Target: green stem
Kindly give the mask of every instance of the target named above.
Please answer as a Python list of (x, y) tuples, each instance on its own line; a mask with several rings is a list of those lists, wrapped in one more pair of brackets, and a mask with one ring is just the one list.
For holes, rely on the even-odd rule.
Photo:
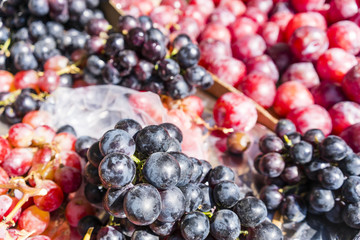
[(289, 139), (287, 135), (285, 135), (283, 136), (285, 141), (288, 146), (292, 146), (293, 145), (291, 140)]
[(245, 236), (249, 234), (250, 233), (246, 230), (241, 230), (240, 233), (241, 235), (245, 235)]
[(203, 212), (203, 214), (210, 218), (212, 218), (213, 214), (213, 213), (209, 211), (210, 212)]
[(131, 159), (138, 165), (139, 163), (140, 165), (142, 161), (133, 155), (132, 154)]

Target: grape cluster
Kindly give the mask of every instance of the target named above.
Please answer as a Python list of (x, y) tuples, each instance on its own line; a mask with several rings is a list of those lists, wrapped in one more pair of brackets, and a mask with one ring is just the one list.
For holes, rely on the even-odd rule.
[(104, 82), (108, 84), (115, 84), (139, 90), (150, 91), (160, 94), (164, 94), (176, 99), (182, 99), (194, 93), (195, 87), (208, 88), (213, 84), (212, 76), (202, 67), (197, 65), (200, 57), (200, 52), (198, 46), (192, 43), (191, 39), (186, 35), (180, 35), (169, 44), (170, 53), (167, 48), (169, 40), (160, 30), (154, 27), (150, 18), (146, 16), (135, 18), (129, 15), (120, 16), (116, 31), (112, 31), (107, 38), (102, 52), (96, 51), (90, 52), (87, 57), (86, 66), (84, 70), (84, 81), (90, 84), (96, 84)]
[[(88, 162), (85, 168), (85, 174), (87, 181), (85, 188), (85, 195), (88, 201), (104, 208), (111, 216), (108, 224), (104, 227), (101, 221), (94, 216), (86, 216), (79, 221), (78, 226), (79, 233), (84, 236), (90, 227), (94, 228), (93, 233), (99, 239), (107, 239), (114, 235), (118, 239), (129, 237), (133, 239), (159, 239), (165, 237), (169, 239), (236, 239), (243, 234), (260, 239), (283, 239), (281, 231), (273, 224), (267, 220), (267, 210), (265, 204), (255, 197), (249, 196), (235, 184), (235, 173), (229, 168), (221, 165), (213, 168), (209, 162), (190, 157), (181, 152), (182, 132), (175, 125), (168, 123), (157, 125), (150, 125), (143, 128), (136, 121), (129, 119), (123, 119), (118, 122), (115, 127), (104, 134), (99, 141), (92, 144), (88, 150), (87, 155)], [(247, 232), (240, 230), (246, 228)]]
[(357, 190), (360, 185), (360, 157), (352, 151), (342, 138), (333, 135), (325, 136), (320, 129), (310, 129), (303, 135), (296, 131), (295, 125), (289, 120), (280, 120), (276, 128), (276, 135), (264, 135), (259, 142), (259, 147), (262, 153), (256, 159), (254, 165), (258, 172), (267, 177), (267, 184), (260, 190), (260, 197), (264, 202), (268, 210), (279, 210), (286, 222), (301, 222), (307, 217), (308, 213), (318, 215), (324, 215), (326, 219), (332, 223), (340, 224), (344, 222), (349, 227), (360, 229), (359, 206), (360, 196)]

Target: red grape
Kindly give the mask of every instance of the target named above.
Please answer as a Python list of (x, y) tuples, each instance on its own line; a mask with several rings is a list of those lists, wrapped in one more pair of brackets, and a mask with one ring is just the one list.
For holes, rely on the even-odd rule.
[(320, 56), (317, 62), (316, 68), (319, 75), (323, 80), (330, 81), (336, 83), (341, 83), (345, 75), (351, 68), (357, 64), (357, 60), (356, 57), (340, 48), (331, 48), (333, 49), (328, 49), (325, 53)]
[(76, 191), (80, 188), (82, 181), (82, 177), (81, 172), (77, 169), (73, 167), (64, 166), (60, 166), (55, 172), (54, 177), (55, 182), (60, 186), (64, 193), (71, 193)]
[(46, 211), (43, 211), (36, 206), (34, 205), (27, 208), (27, 209), (23, 211), (18, 221), (19, 229), (23, 229), (27, 231), (28, 232), (33, 232), (32, 236), (37, 235), (38, 235), (45, 231), (45, 230), (49, 224), (50, 220), (50, 213)]
[(329, 40), (330, 47), (341, 48), (351, 54), (356, 55), (359, 53), (360, 49), (360, 43), (358, 40), (360, 37), (360, 28), (354, 23), (350, 21), (344, 20), (345, 21), (340, 21), (330, 26), (327, 31), (327, 35)]
[(246, 64), (247, 72), (250, 73), (254, 72), (261, 73), (265, 75), (270, 78), (273, 82), (277, 82), (279, 78), (279, 73), (274, 62), (273, 61), (269, 56), (264, 54), (265, 55), (258, 56), (250, 59)]
[(201, 7), (200, 7), (196, 5), (189, 5), (185, 10), (183, 13), (182, 17), (190, 17), (196, 20), (198, 24), (202, 29), (205, 24), (206, 20), (206, 16), (204, 14), (201, 10)]
[(32, 165), (34, 166), (39, 164), (43, 164), (49, 162), (51, 160), (53, 153), (52, 154), (52, 149), (48, 147), (46, 147), (38, 149), (34, 155)]
[(226, 43), (218, 40), (208, 39), (207, 40), (201, 41), (199, 45), (199, 48), (201, 53), (199, 63), (199, 65), (205, 66), (203, 67), (207, 68), (214, 61), (220, 57), (218, 56), (227, 57), (231, 57), (232, 55), (231, 49), (229, 44)]
[(300, 107), (293, 110), (286, 117), (293, 122), (296, 126), (298, 131), (303, 135), (307, 130), (314, 129), (320, 129), (325, 135), (329, 135), (332, 129), (332, 125), (331, 118), (328, 112), (322, 107), (318, 105), (309, 105), (311, 106)]
[(213, 1), (205, 0), (190, 0), (189, 3), (190, 5), (194, 5), (199, 6), (201, 11), (202, 11), (205, 16), (209, 16), (213, 11), (215, 9), (215, 5), (214, 5)]
[(62, 151), (75, 150), (75, 146), (76, 138), (75, 136), (71, 134), (66, 132), (62, 132), (55, 135), (55, 136), (53, 139), (52, 144), (60, 151)]
[(93, 208), (84, 197), (77, 197), (71, 200), (70, 200), (66, 207), (65, 211), (65, 215), (68, 222), (70, 226), (75, 227), (77, 227), (79, 220), (84, 217), (89, 215), (93, 215), (95, 212)]
[(31, 111), (25, 115), (22, 121), (22, 122), (30, 125), (34, 128), (44, 125), (50, 125), (51, 121), (51, 117), (49, 113), (45, 111)]
[(290, 21), (294, 16), (294, 15), (292, 12), (288, 11), (279, 11), (281, 12), (277, 12), (270, 17), (270, 22), (276, 23), (279, 27), (281, 31), (282, 35), (282, 39), (283, 37), (285, 41), (285, 31), (287, 26)]
[(12, 149), (8, 156), (5, 158), (3, 163), (2, 164), (2, 168), (7, 172), (9, 176), (19, 176), (23, 175), (28, 172), (32, 164), (33, 153), (32, 153), (31, 149), (23, 148), (14, 148), (16, 149)]
[[(0, 168), (0, 184), (3, 184), (8, 183), (9, 179), (9, 177), (6, 171), (1, 167)], [(0, 194), (3, 194), (7, 192), (9, 190), (7, 189), (0, 188)]]
[(296, 81), (304, 85), (305, 87), (310, 88), (316, 86), (320, 84), (320, 80), (318, 75), (312, 63), (308, 62), (298, 62), (300, 63), (295, 63), (289, 66), (282, 76), (281, 81), (282, 82)]
[(322, 8), (325, 2), (325, 0), (291, 0), (291, 3), (294, 8), (297, 12), (303, 12), (314, 11), (318, 10)]
[(194, 96), (190, 96), (182, 100), (182, 103), (183, 109), (185, 113), (189, 113), (190, 115), (194, 114), (198, 116), (201, 116), (204, 110), (204, 106), (202, 100), (198, 96), (192, 95)]
[[(0, 219), (2, 219), (8, 216), (8, 215), (14, 208), (18, 202), (18, 199), (14, 198), (16, 197), (11, 197), (8, 195), (0, 195)], [(21, 212), (21, 207), (16, 213), (12, 219), (15, 223), (17, 222), (20, 216)]]
[(176, 9), (183, 10), (181, 11), (185, 10), (185, 9), (188, 4), (186, 0), (162, 0), (161, 3), (161, 5), (164, 5), (171, 6)]
[(262, 26), (267, 22), (268, 18), (267, 19), (267, 14), (262, 11), (259, 9), (255, 7), (248, 7), (246, 11), (243, 16), (251, 19), (255, 22), (261, 27)]
[(352, 148), (354, 152), (360, 152), (360, 123), (357, 123), (345, 129), (340, 135), (340, 137), (344, 139), (348, 145)]
[(82, 170), (81, 163), (81, 158), (76, 152), (72, 151), (61, 151), (59, 155), (59, 159), (60, 159), (59, 163), (64, 165), (66, 166), (73, 167), (79, 170), (80, 171)]
[(5, 157), (9, 154), (11, 149), (10, 150), (10, 145), (7, 139), (6, 139), (2, 137), (0, 137), (0, 164), (4, 161)]
[(10, 127), (8, 134), (8, 140), (10, 144), (14, 147), (27, 147), (31, 145), (34, 133), (34, 129), (30, 125), (23, 123), (18, 123)]
[(258, 24), (249, 18), (245, 17), (239, 17), (241, 18), (237, 18), (233, 23), (229, 25), (229, 29), (232, 36), (232, 40), (234, 41), (245, 36), (252, 35), (253, 35), (257, 32), (259, 28)]
[(63, 191), (62, 190), (57, 184), (50, 180), (42, 180), (41, 182), (36, 184), (36, 188), (46, 189), (47, 190), (47, 194), (43, 196), (35, 196), (34, 198), (34, 202), (37, 207), (41, 210), (50, 212), (55, 210), (59, 208), (61, 205), (64, 199)]
[(229, 30), (223, 25), (218, 23), (208, 23), (200, 36), (200, 39), (204, 40), (207, 39), (213, 39), (222, 41), (228, 43), (230, 43), (231, 39), (231, 35)]
[(237, 131), (248, 131), (254, 127), (256, 123), (257, 119), (257, 113), (255, 105), (249, 98), (242, 94), (233, 93), (229, 92), (221, 96), (216, 102), (213, 110), (214, 120), (218, 126), (228, 128), (232, 128)]
[(352, 125), (360, 122), (360, 105), (354, 102), (346, 101), (342, 102), (340, 102), (336, 104), (329, 109), (329, 113), (332, 119), (333, 131), (333, 133), (337, 135), (339, 134), (348, 127)]
[(273, 5), (273, 0), (249, 0), (247, 6), (249, 7), (253, 7), (257, 8), (266, 14), (268, 14), (271, 9), (272, 9)]
[(260, 105), (266, 108), (268, 108), (272, 106), (276, 93), (276, 87), (274, 81), (269, 77), (268, 76), (261, 73), (256, 72), (252, 72), (246, 76), (240, 84), (239, 86), (239, 90), (243, 92), (244, 94), (252, 99)]
[(175, 24), (178, 22), (179, 18), (178, 14), (175, 13), (175, 9), (173, 7), (164, 5), (162, 6), (158, 6), (153, 9), (149, 15), (153, 22), (160, 25), (161, 26), (163, 26)]
[(60, 82), (60, 76), (53, 70), (45, 70), (44, 74), (39, 79), (39, 87), (41, 91), (47, 92), (49, 93), (54, 91), (59, 86)]
[(63, 69), (66, 68), (69, 62), (69, 60), (67, 57), (59, 55), (60, 56), (55, 56), (50, 58), (46, 61), (44, 65), (44, 69), (45, 71), (48, 70), (58, 71)]
[(266, 44), (263, 38), (259, 35), (255, 34), (256, 35), (243, 36), (245, 37), (240, 38), (235, 42), (232, 45), (233, 56), (238, 59), (244, 61), (246, 61), (254, 57), (262, 55), (265, 52), (266, 48)]
[(50, 127), (46, 125), (45, 125), (35, 128), (33, 138), (32, 140), (35, 145), (39, 145), (50, 144), (55, 136), (56, 134), (56, 132)]
[(349, 99), (358, 103), (360, 103), (360, 99), (359, 95), (360, 91), (360, 65), (357, 65), (348, 71), (343, 80), (342, 84), (342, 88), (344, 92)]
[(14, 81), (14, 75), (9, 72), (4, 70), (0, 70), (0, 92), (8, 92), (12, 90), (13, 89)]
[(334, 22), (346, 19), (351, 17), (355, 15), (358, 11), (358, 7), (356, 1), (357, 0), (334, 0), (330, 1), (330, 7), (327, 13), (327, 17), (330, 22)]
[(276, 96), (274, 102), (273, 109), (274, 107), (275, 112), (281, 116), (285, 116), (292, 110), (301, 107), (312, 105), (314, 102), (313, 98), (309, 90), (305, 86), (298, 82), (290, 81), (291, 82), (286, 82), (281, 85), (277, 90)]
[(14, 85), (16, 89), (20, 89), (29, 88), (38, 89), (38, 74), (36, 71), (32, 70), (29, 70), (25, 71), (21, 71), (15, 74), (14, 79)]
[(242, 80), (246, 74), (246, 68), (245, 64), (241, 61), (231, 57), (227, 57), (225, 58), (221, 58), (215, 61), (209, 66), (208, 70), (212, 73), (219, 77), (220, 79), (228, 84), (233, 86), (237, 86)]
[(208, 21), (211, 23), (218, 23), (224, 25), (222, 26), (227, 26), (235, 21), (236, 17), (228, 8), (224, 7), (219, 7), (215, 9), (209, 17)]
[(277, 43), (282, 41), (282, 33), (280, 29), (279, 25), (273, 22), (268, 22), (264, 24), (261, 31), (261, 35), (268, 46), (271, 46), (276, 44)]
[(315, 103), (322, 106), (327, 109), (339, 102), (347, 100), (343, 92), (341, 87), (334, 83), (328, 82), (322, 82), (321, 84), (311, 89), (312, 94), (314, 98)]
[(246, 11), (246, 7), (244, 3), (242, 1), (232, 0), (220, 0), (219, 6), (221, 7), (225, 7), (231, 11), (235, 16), (241, 16)]

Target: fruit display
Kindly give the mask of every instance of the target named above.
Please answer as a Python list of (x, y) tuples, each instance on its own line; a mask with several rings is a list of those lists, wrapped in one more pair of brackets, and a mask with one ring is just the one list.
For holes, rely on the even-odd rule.
[(12, 240), (171, 239), (295, 240), (300, 239), (358, 239), (360, 235), (359, 157), (360, 151), (360, 91), (359, 68), (360, 38), (359, 1), (319, 0), (108, 0), (8, 0), (0, 2), (0, 218), (0, 239)]

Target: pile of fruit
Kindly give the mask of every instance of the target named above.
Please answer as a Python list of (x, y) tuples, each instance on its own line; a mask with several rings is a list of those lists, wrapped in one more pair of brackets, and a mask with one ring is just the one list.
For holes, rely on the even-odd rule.
[[(273, 239), (291, 238), (289, 227), (317, 219), (326, 225), (337, 224), (349, 234), (336, 236), (343, 240), (360, 229), (360, 177), (360, 75), (359, 52), (360, 24), (359, 1), (355, 0), (275, 0), (110, 0), (121, 15), (113, 27), (106, 18), (98, 0), (9, 0), (0, 2), (0, 121), (7, 124), (9, 130), (0, 139), (0, 239), (30, 239), (34, 240), (63, 239)], [(86, 86), (82, 89), (90, 95), (109, 89), (120, 89), (117, 97), (135, 116), (120, 120), (100, 137), (93, 129), (77, 138), (75, 125), (55, 126), (50, 113), (42, 110), (51, 105), (61, 104), (52, 98), (67, 87), (67, 92)], [(204, 114), (204, 100), (194, 95), (198, 89), (205, 90), (213, 86), (214, 80), (223, 88), (232, 90), (222, 95)], [(279, 119), (273, 133), (259, 138), (258, 110), (268, 111)], [(73, 116), (83, 105), (67, 98), (67, 107), (61, 107), (62, 120)], [(233, 157), (240, 165), (227, 166), (223, 157)], [(234, 170), (244, 166), (249, 169), (250, 179)], [(105, 107), (106, 114), (94, 118), (113, 118), (118, 115)], [(110, 94), (100, 101), (119, 104)], [(151, 121), (139, 122), (146, 115)]]

